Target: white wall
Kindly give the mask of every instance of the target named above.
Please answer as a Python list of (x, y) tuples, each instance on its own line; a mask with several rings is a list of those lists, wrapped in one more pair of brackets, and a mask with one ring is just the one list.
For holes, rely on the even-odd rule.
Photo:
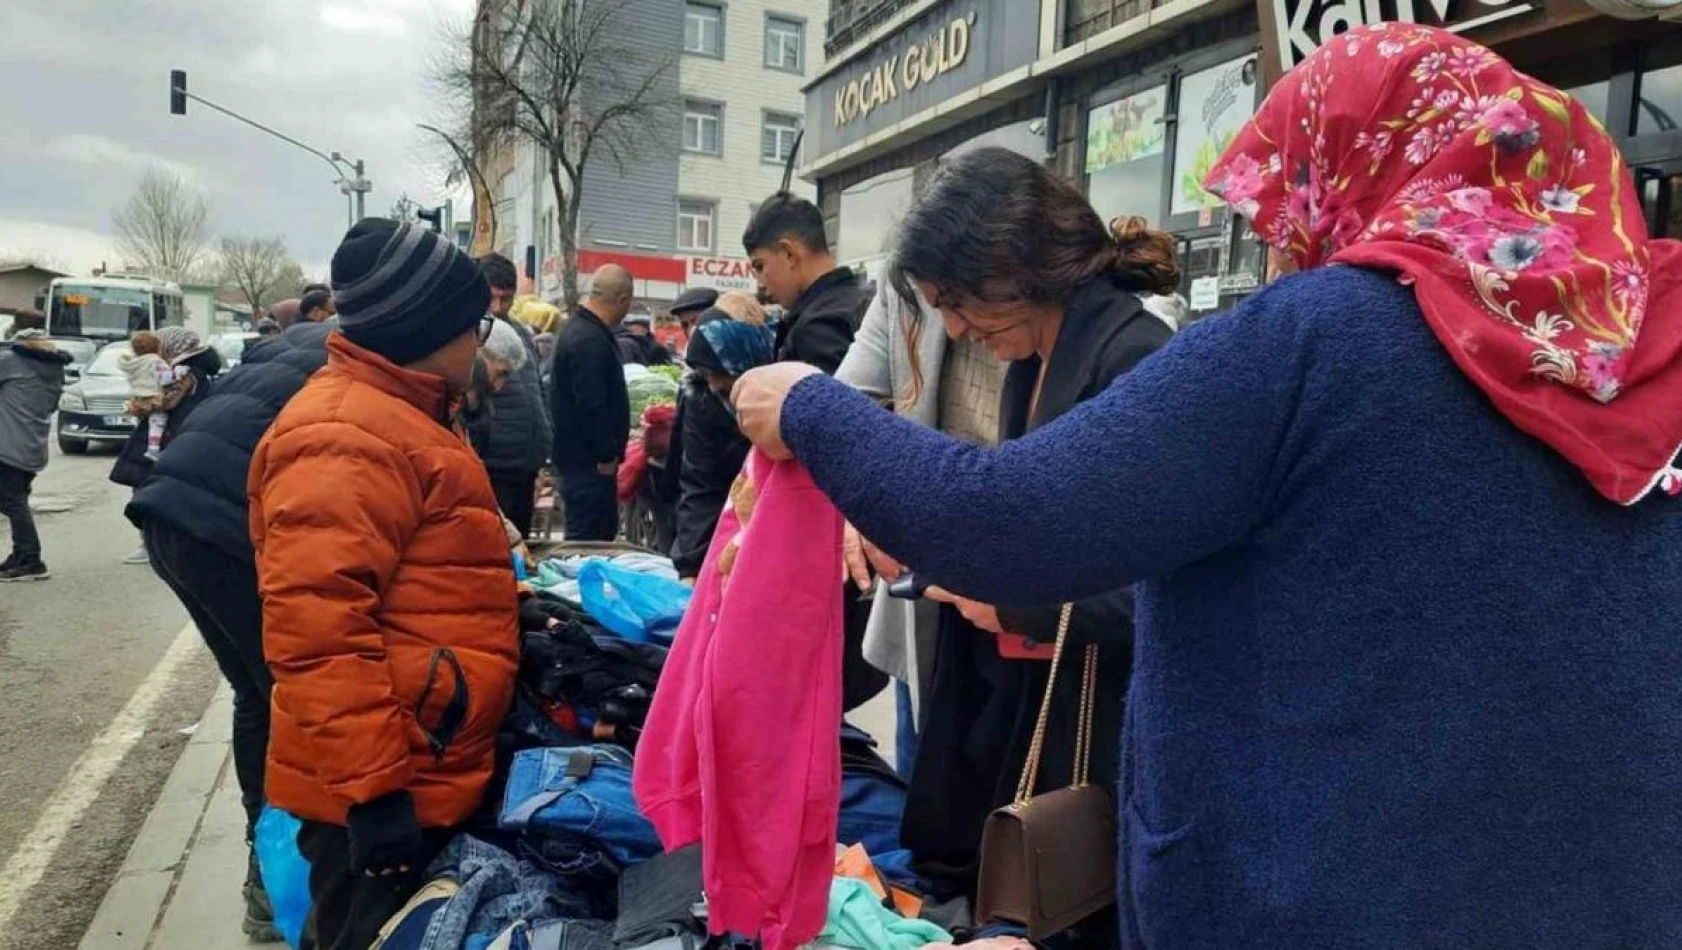
[[(800, 88), (814, 76), (823, 62), (823, 36), (828, 0), (729, 0), (725, 5), (724, 60), (684, 54), (680, 62), (680, 87), (685, 96), (723, 103), (722, 158), (683, 153), (680, 157), (678, 198), (715, 201), (718, 209), (715, 219), (715, 255), (742, 258), (741, 236), (755, 206), (781, 186), (782, 167), (761, 161), (762, 114), (767, 110), (798, 116), (805, 114), (805, 98)], [(764, 34), (767, 13), (805, 21), (805, 59), (802, 76), (764, 67)], [(805, 197), (815, 198), (815, 188), (795, 177), (792, 190)], [(673, 201), (674, 231), (677, 201)]]

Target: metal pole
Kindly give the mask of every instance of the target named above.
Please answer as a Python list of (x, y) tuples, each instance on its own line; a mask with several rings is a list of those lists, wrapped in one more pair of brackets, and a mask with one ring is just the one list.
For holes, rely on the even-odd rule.
[(358, 159), (354, 165), (356, 180), (353, 186), (355, 193), (355, 210), (356, 220), (360, 220), (365, 216), (364, 211), (365, 192), (371, 187), (364, 177), (364, 160)]

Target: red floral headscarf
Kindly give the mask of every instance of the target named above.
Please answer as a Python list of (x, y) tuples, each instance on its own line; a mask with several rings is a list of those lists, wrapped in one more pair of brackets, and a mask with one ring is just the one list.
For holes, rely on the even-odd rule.
[(1301, 269), (1337, 262), (1395, 271), (1413, 287), (1425, 318), (1454, 361), (1516, 426), (1549, 445), (1579, 467), (1604, 496), (1630, 505), (1657, 487), (1682, 492), (1682, 471), (1673, 466), (1682, 438), (1682, 243), (1648, 239), (1640, 200), (1621, 156), (1599, 123), (1572, 97), (1521, 74), (1491, 51), (1442, 30), (1404, 23), (1354, 29), (1327, 43), (1282, 79), (1204, 183)]

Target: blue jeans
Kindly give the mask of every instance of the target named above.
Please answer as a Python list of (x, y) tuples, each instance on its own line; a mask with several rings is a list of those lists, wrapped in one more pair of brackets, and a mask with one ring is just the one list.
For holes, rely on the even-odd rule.
[(919, 744), (919, 737), (910, 686), (906, 681), (894, 680), (897, 715), (897, 724), (895, 742), (896, 759), (895, 764), (896, 770), (902, 779), (910, 783)]
[(631, 755), (617, 746), (598, 745), (569, 748), (528, 749), (514, 755), (498, 824), (503, 830), (522, 833), (528, 841), (549, 838), (568, 843), (584, 841), (606, 849), (621, 866), (636, 864), (661, 853), (662, 847), (652, 824), (637, 810), (631, 787)]

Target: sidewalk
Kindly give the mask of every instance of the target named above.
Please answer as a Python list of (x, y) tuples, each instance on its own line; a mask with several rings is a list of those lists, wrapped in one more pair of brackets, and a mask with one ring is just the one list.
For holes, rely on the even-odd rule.
[[(243, 907), (240, 889), (246, 870), (246, 847), (243, 839), (244, 815), (231, 758), (231, 693), (225, 683), (217, 691), (142, 828), (78, 950), (249, 950), (253, 947), (241, 930)], [(890, 689), (849, 716), (849, 721), (877, 737), (885, 760), (893, 763), (894, 699)]]
[(175, 948), (198, 950), (249, 950), (252, 946), (241, 931), (243, 908), (240, 890), (246, 871), (243, 812), (231, 759), (231, 693), (225, 684), (218, 689), (137, 836), (126, 859), (79, 946), (81, 950), (133, 950)]

